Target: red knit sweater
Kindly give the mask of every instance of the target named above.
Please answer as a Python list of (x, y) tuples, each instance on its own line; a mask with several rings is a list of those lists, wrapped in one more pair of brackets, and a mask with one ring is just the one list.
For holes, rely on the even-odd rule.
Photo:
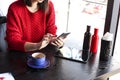
[(8, 10), (7, 19), (7, 27), (6, 36), (6, 40), (8, 44), (8, 49), (11, 50), (25, 51), (24, 46), (25, 42), (34, 42), (32, 43), (40, 42), (43, 37), (46, 33), (51, 33), (55, 35), (56, 35), (56, 32), (57, 28), (55, 24), (55, 16), (54, 7), (51, 1), (49, 1), (49, 12), (47, 14), (45, 13), (41, 10), (36, 11), (35, 13), (31, 13), (26, 7), (26, 6), (23, 2), (23, 0), (18, 0), (20, 1), (17, 1), (11, 4)]

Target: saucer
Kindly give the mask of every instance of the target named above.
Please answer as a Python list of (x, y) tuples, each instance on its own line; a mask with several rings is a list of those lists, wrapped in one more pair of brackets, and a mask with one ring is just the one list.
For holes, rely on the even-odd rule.
[(48, 61), (47, 59), (43, 65), (34, 65), (31, 60), (28, 60), (27, 63), (28, 66), (32, 68), (41, 69), (43, 69), (49, 67), (50, 63), (49, 59)]

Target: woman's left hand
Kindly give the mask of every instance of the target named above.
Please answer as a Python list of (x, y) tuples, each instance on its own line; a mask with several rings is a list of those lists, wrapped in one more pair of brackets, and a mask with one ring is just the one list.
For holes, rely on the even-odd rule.
[(51, 44), (60, 48), (61, 47), (64, 45), (64, 42), (62, 38), (55, 38), (51, 43)]

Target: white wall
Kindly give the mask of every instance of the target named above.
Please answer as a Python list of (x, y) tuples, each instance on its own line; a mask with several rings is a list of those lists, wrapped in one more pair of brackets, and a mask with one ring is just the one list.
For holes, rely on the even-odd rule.
[(7, 15), (7, 11), (10, 4), (14, 1), (16, 0), (0, 0), (0, 9), (5, 17), (6, 13)]

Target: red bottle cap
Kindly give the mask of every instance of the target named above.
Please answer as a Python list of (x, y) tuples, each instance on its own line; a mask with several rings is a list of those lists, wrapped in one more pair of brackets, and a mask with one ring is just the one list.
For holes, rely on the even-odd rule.
[(95, 34), (98, 34), (98, 30), (100, 29), (95, 28), (94, 31)]

